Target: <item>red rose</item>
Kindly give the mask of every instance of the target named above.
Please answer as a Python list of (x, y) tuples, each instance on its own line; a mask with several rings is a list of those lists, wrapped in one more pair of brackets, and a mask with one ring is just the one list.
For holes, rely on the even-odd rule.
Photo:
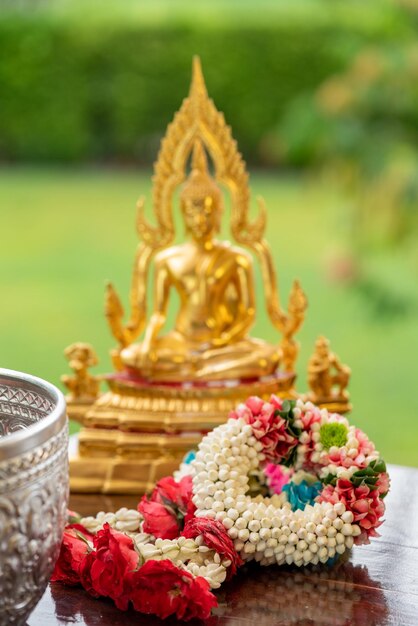
[(296, 445), (298, 441), (295, 437), (288, 432), (286, 420), (276, 413), (282, 408), (282, 401), (276, 396), (272, 396), (269, 402), (265, 402), (261, 399), (257, 397), (251, 397), (243, 404), (238, 405), (237, 410), (230, 412), (230, 417), (237, 419), (242, 417), (252, 428), (254, 437), (262, 443), (263, 447), (262, 451), (265, 455), (267, 460), (279, 463), (286, 459), (291, 451)]
[(97, 552), (93, 551), (88, 553), (82, 561), (79, 568), (80, 582), (84, 589), (92, 596), (97, 598), (101, 595), (94, 589), (92, 580), (91, 575), (91, 571), (92, 565), (96, 557), (96, 553)]
[(182, 535), (193, 539), (202, 534), (203, 540), (205, 545), (220, 555), (223, 559), (227, 559), (231, 561), (231, 565), (228, 569), (228, 578), (231, 578), (236, 572), (237, 568), (244, 563), (235, 549), (233, 542), (227, 533), (224, 526), (220, 521), (207, 518), (200, 517), (191, 519), (185, 526)]
[(160, 501), (167, 500), (181, 508), (185, 509), (192, 495), (192, 477), (188, 475), (182, 478), (180, 482), (176, 482), (172, 476), (168, 476), (163, 478), (158, 482), (154, 491), (155, 493), (155, 497), (159, 497)]
[(177, 567), (170, 560), (163, 560), (159, 561), (149, 560), (138, 570), (132, 576), (133, 581), (131, 597), (134, 608), (143, 613), (156, 615), (163, 619), (175, 614), (178, 619), (186, 621), (194, 618), (201, 619), (207, 619), (210, 615), (211, 609), (217, 606), (216, 598), (210, 591), (208, 582), (202, 577), (194, 577), (188, 572)]
[(328, 485), (322, 492), (318, 498), (318, 502), (330, 502), (334, 504), (340, 501), (345, 505), (346, 509), (352, 512), (354, 517), (354, 523), (358, 524), (368, 537), (373, 536), (378, 536), (375, 529), (380, 526), (382, 522), (381, 518), (385, 510), (385, 506), (379, 495), (379, 489), (371, 490), (365, 483), (356, 488), (348, 479), (339, 479), (335, 487)]
[(138, 506), (138, 509), (144, 518), (144, 523), (143, 528), (145, 532), (152, 534), (157, 538), (168, 539), (173, 539), (177, 537), (185, 522), (194, 516), (196, 508), (192, 501), (192, 480), (191, 476), (183, 477), (180, 482), (176, 482), (173, 477), (169, 476), (162, 479), (158, 482), (150, 497), (144, 496)]
[(195, 510), (192, 503), (193, 490), (192, 477), (188, 474), (177, 483), (172, 476), (168, 476), (161, 479), (157, 484), (151, 495), (150, 499), (165, 505), (175, 510), (176, 514), (180, 521), (182, 517), (189, 513), (191, 509)]
[(80, 577), (79, 573), (80, 565), (87, 553), (92, 550), (92, 546), (93, 536), (81, 524), (73, 524), (65, 527), (60, 552), (57, 562), (51, 578), (51, 582), (62, 582), (69, 585), (75, 585), (80, 583)]
[(107, 522), (94, 538), (95, 552), (90, 554), (84, 565), (82, 582), (86, 584), (86, 588), (92, 588), (94, 592), (102, 596), (109, 596), (114, 600), (117, 607), (123, 610), (128, 609), (129, 599), (131, 574), (137, 569), (139, 558), (134, 546), (133, 540), (126, 534), (113, 530)]
[(143, 531), (152, 534), (157, 538), (168, 539), (175, 539), (179, 534), (179, 525), (177, 517), (174, 510), (156, 501), (149, 500), (145, 494), (138, 505), (138, 510), (144, 516)]

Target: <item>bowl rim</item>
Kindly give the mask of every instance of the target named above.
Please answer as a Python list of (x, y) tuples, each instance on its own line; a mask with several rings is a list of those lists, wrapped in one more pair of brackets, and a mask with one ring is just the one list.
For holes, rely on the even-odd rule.
[(46, 416), (35, 423), (25, 428), (0, 438), (0, 461), (16, 456), (18, 456), (44, 443), (49, 439), (60, 432), (67, 423), (66, 408), (66, 403), (62, 392), (55, 386), (49, 382), (41, 378), (23, 372), (2, 368), (0, 368), (0, 384), (7, 384), (7, 380), (22, 384), (22, 386), (28, 385), (39, 389), (39, 393), (47, 393), (51, 400), (55, 405), (52, 411)]

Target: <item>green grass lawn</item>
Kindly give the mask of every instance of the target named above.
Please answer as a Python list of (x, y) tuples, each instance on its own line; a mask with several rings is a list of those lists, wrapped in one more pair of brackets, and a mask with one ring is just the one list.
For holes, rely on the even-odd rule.
[[(62, 351), (71, 342), (78, 340), (91, 342), (100, 356), (99, 371), (110, 371), (108, 352), (113, 343), (103, 315), (104, 281), (111, 279), (127, 304), (131, 269), (136, 243), (135, 226), (135, 200), (145, 193), (150, 207), (150, 173), (110, 170), (56, 170), (19, 168), (0, 170), (0, 203), (2, 219), (1, 270), (1, 364), (5, 367), (31, 372), (59, 384), (60, 375), (68, 370)], [(418, 465), (418, 401), (414, 392), (417, 376), (418, 330), (415, 317), (411, 314), (395, 319), (372, 316), (365, 300), (355, 290), (329, 282), (324, 266), (332, 250), (345, 240), (347, 224), (343, 217), (341, 197), (324, 183), (258, 174), (252, 178), (253, 193), (264, 195), (269, 212), (267, 237), (271, 244), (278, 272), (281, 295), (285, 302), (293, 278), (299, 277), (309, 298), (308, 316), (300, 335), (302, 346), (299, 362), (299, 391), (306, 390), (306, 363), (318, 334), (325, 334), (331, 339), (334, 350), (353, 370), (351, 389), (354, 406), (353, 421), (373, 438), (388, 462)], [(413, 283), (406, 271), (403, 255), (385, 252), (375, 262), (375, 270), (398, 289), (411, 290)], [(258, 317), (253, 334), (275, 342), (279, 339), (265, 315), (260, 277), (257, 273)]]

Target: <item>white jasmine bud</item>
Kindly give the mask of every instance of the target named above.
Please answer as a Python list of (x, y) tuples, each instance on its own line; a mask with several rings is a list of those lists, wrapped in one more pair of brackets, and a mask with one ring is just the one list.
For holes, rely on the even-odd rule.
[(244, 551), (246, 554), (250, 554), (255, 552), (256, 547), (254, 543), (247, 542), (244, 547)]
[(229, 508), (227, 512), (228, 517), (232, 520), (236, 520), (239, 516), (239, 514), (237, 510), (233, 508)]
[(261, 526), (260, 521), (256, 519), (249, 521), (248, 526), (249, 530), (252, 531), (256, 532), (260, 530)]
[(337, 515), (342, 515), (345, 511), (346, 510), (344, 504), (341, 502), (339, 502), (334, 505), (334, 510), (336, 511)]
[(238, 529), (237, 529), (234, 527), (233, 527), (228, 530), (228, 534), (231, 538), (232, 539), (236, 539), (238, 536)]
[(349, 536), (353, 534), (352, 528), (351, 524), (345, 523), (342, 528), (341, 531), (341, 533), (345, 536)]
[(260, 541), (256, 546), (256, 551), (259, 552), (264, 552), (267, 546), (265, 541)]
[(327, 530), (324, 525), (320, 524), (316, 527), (316, 533), (318, 537), (324, 536), (327, 534)]

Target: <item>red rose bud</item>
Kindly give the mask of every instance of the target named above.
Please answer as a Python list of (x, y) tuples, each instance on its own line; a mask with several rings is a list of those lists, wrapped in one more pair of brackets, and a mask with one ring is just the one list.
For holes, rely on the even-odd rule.
[(131, 600), (135, 609), (143, 613), (155, 615), (163, 619), (175, 614), (177, 619), (187, 621), (194, 618), (199, 619), (207, 619), (210, 615), (211, 609), (217, 606), (216, 598), (210, 591), (209, 583), (202, 577), (194, 577), (188, 572), (177, 567), (170, 560), (163, 560), (159, 561), (149, 560), (138, 570), (132, 576), (132, 587)]
[(196, 509), (192, 501), (192, 478), (189, 476), (184, 477), (177, 483), (171, 475), (160, 480), (149, 497), (144, 496), (138, 505), (138, 509), (144, 518), (143, 531), (153, 535), (158, 538), (167, 539), (172, 539), (177, 538), (185, 522), (192, 518)]
[(94, 538), (95, 552), (90, 554), (83, 569), (83, 586), (86, 582), (86, 588), (90, 588), (99, 595), (111, 597), (118, 608), (124, 610), (128, 608), (131, 587), (132, 573), (138, 568), (139, 558), (132, 539), (126, 534), (113, 530), (107, 522)]
[(232, 577), (236, 572), (237, 568), (241, 566), (243, 562), (241, 558), (235, 549), (233, 542), (227, 533), (223, 525), (220, 521), (207, 518), (200, 517), (191, 519), (186, 525), (182, 533), (184, 537), (193, 539), (200, 535), (202, 536), (205, 545), (216, 552), (224, 559), (230, 560), (231, 564), (228, 570), (228, 579)]
[(58, 559), (51, 577), (51, 582), (62, 582), (69, 585), (75, 585), (80, 583), (80, 564), (88, 553), (92, 548), (94, 536), (80, 524), (73, 524), (66, 527), (64, 531), (60, 552)]

